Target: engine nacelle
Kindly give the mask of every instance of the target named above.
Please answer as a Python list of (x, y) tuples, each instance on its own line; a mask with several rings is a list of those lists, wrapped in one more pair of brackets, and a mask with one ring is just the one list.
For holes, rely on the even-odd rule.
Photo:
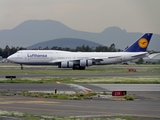
[(73, 68), (73, 62), (69, 62), (66, 61), (62, 62), (61, 63), (59, 66), (59, 68)]
[(92, 60), (88, 60), (84, 59), (82, 60), (80, 60), (80, 66), (83, 67), (88, 66), (92, 66), (93, 64)]

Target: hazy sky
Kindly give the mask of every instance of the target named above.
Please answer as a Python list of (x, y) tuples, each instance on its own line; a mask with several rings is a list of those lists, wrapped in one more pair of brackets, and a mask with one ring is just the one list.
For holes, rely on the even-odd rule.
[(125, 29), (129, 32), (140, 32), (144, 33), (147, 32), (151, 32), (160, 34), (160, 0), (0, 0), (0, 30), (5, 29), (11, 29), (15, 27), (21, 23), (27, 20), (43, 20), (48, 19), (55, 20), (61, 22), (71, 28), (82, 31), (95, 32), (102, 32), (105, 28), (113, 26), (117, 26), (121, 28), (121, 29)]

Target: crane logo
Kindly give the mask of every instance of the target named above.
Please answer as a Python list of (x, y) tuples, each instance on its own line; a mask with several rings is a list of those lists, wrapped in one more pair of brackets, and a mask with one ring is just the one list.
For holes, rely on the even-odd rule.
[(141, 38), (140, 40), (139, 38), (138, 44), (140, 48), (146, 48), (148, 45), (148, 40), (145, 38)]

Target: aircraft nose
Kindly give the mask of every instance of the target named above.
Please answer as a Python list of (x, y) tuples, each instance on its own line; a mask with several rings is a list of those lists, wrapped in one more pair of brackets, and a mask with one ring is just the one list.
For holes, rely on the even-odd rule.
[(7, 57), (8, 58), (6, 59), (10, 61), (11, 57), (9, 57), (11, 56)]
[(8, 61), (12, 61), (13, 56), (12, 55), (8, 57), (7, 58)]

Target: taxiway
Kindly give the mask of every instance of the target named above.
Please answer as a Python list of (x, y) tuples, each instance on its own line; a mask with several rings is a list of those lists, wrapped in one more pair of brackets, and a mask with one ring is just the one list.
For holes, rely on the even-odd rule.
[[(92, 117), (96, 116), (123, 115), (136, 116), (147, 117), (158, 118), (160, 119), (160, 85), (156, 84), (142, 84), (138, 85), (128, 84), (129, 85), (123, 84), (119, 85), (111, 84), (92, 84), (88, 85), (82, 85), (84, 86), (94, 90), (95, 91), (102, 91), (123, 90), (127, 90), (128, 94), (134, 94), (137, 98), (133, 101), (120, 101), (99, 99), (87, 100), (61, 100), (51, 99), (37, 98), (18, 96), (1, 96), (0, 99), (0, 109), (3, 110), (12, 111), (16, 111), (28, 113), (41, 114), (50, 114), (58, 116), (88, 116)], [(0, 84), (0, 91), (6, 90), (13, 91), (24, 90), (49, 91), (53, 91), (54, 93), (54, 88), (56, 88), (61, 91), (65, 91), (72, 90), (72, 89), (65, 85), (53, 84)]]

